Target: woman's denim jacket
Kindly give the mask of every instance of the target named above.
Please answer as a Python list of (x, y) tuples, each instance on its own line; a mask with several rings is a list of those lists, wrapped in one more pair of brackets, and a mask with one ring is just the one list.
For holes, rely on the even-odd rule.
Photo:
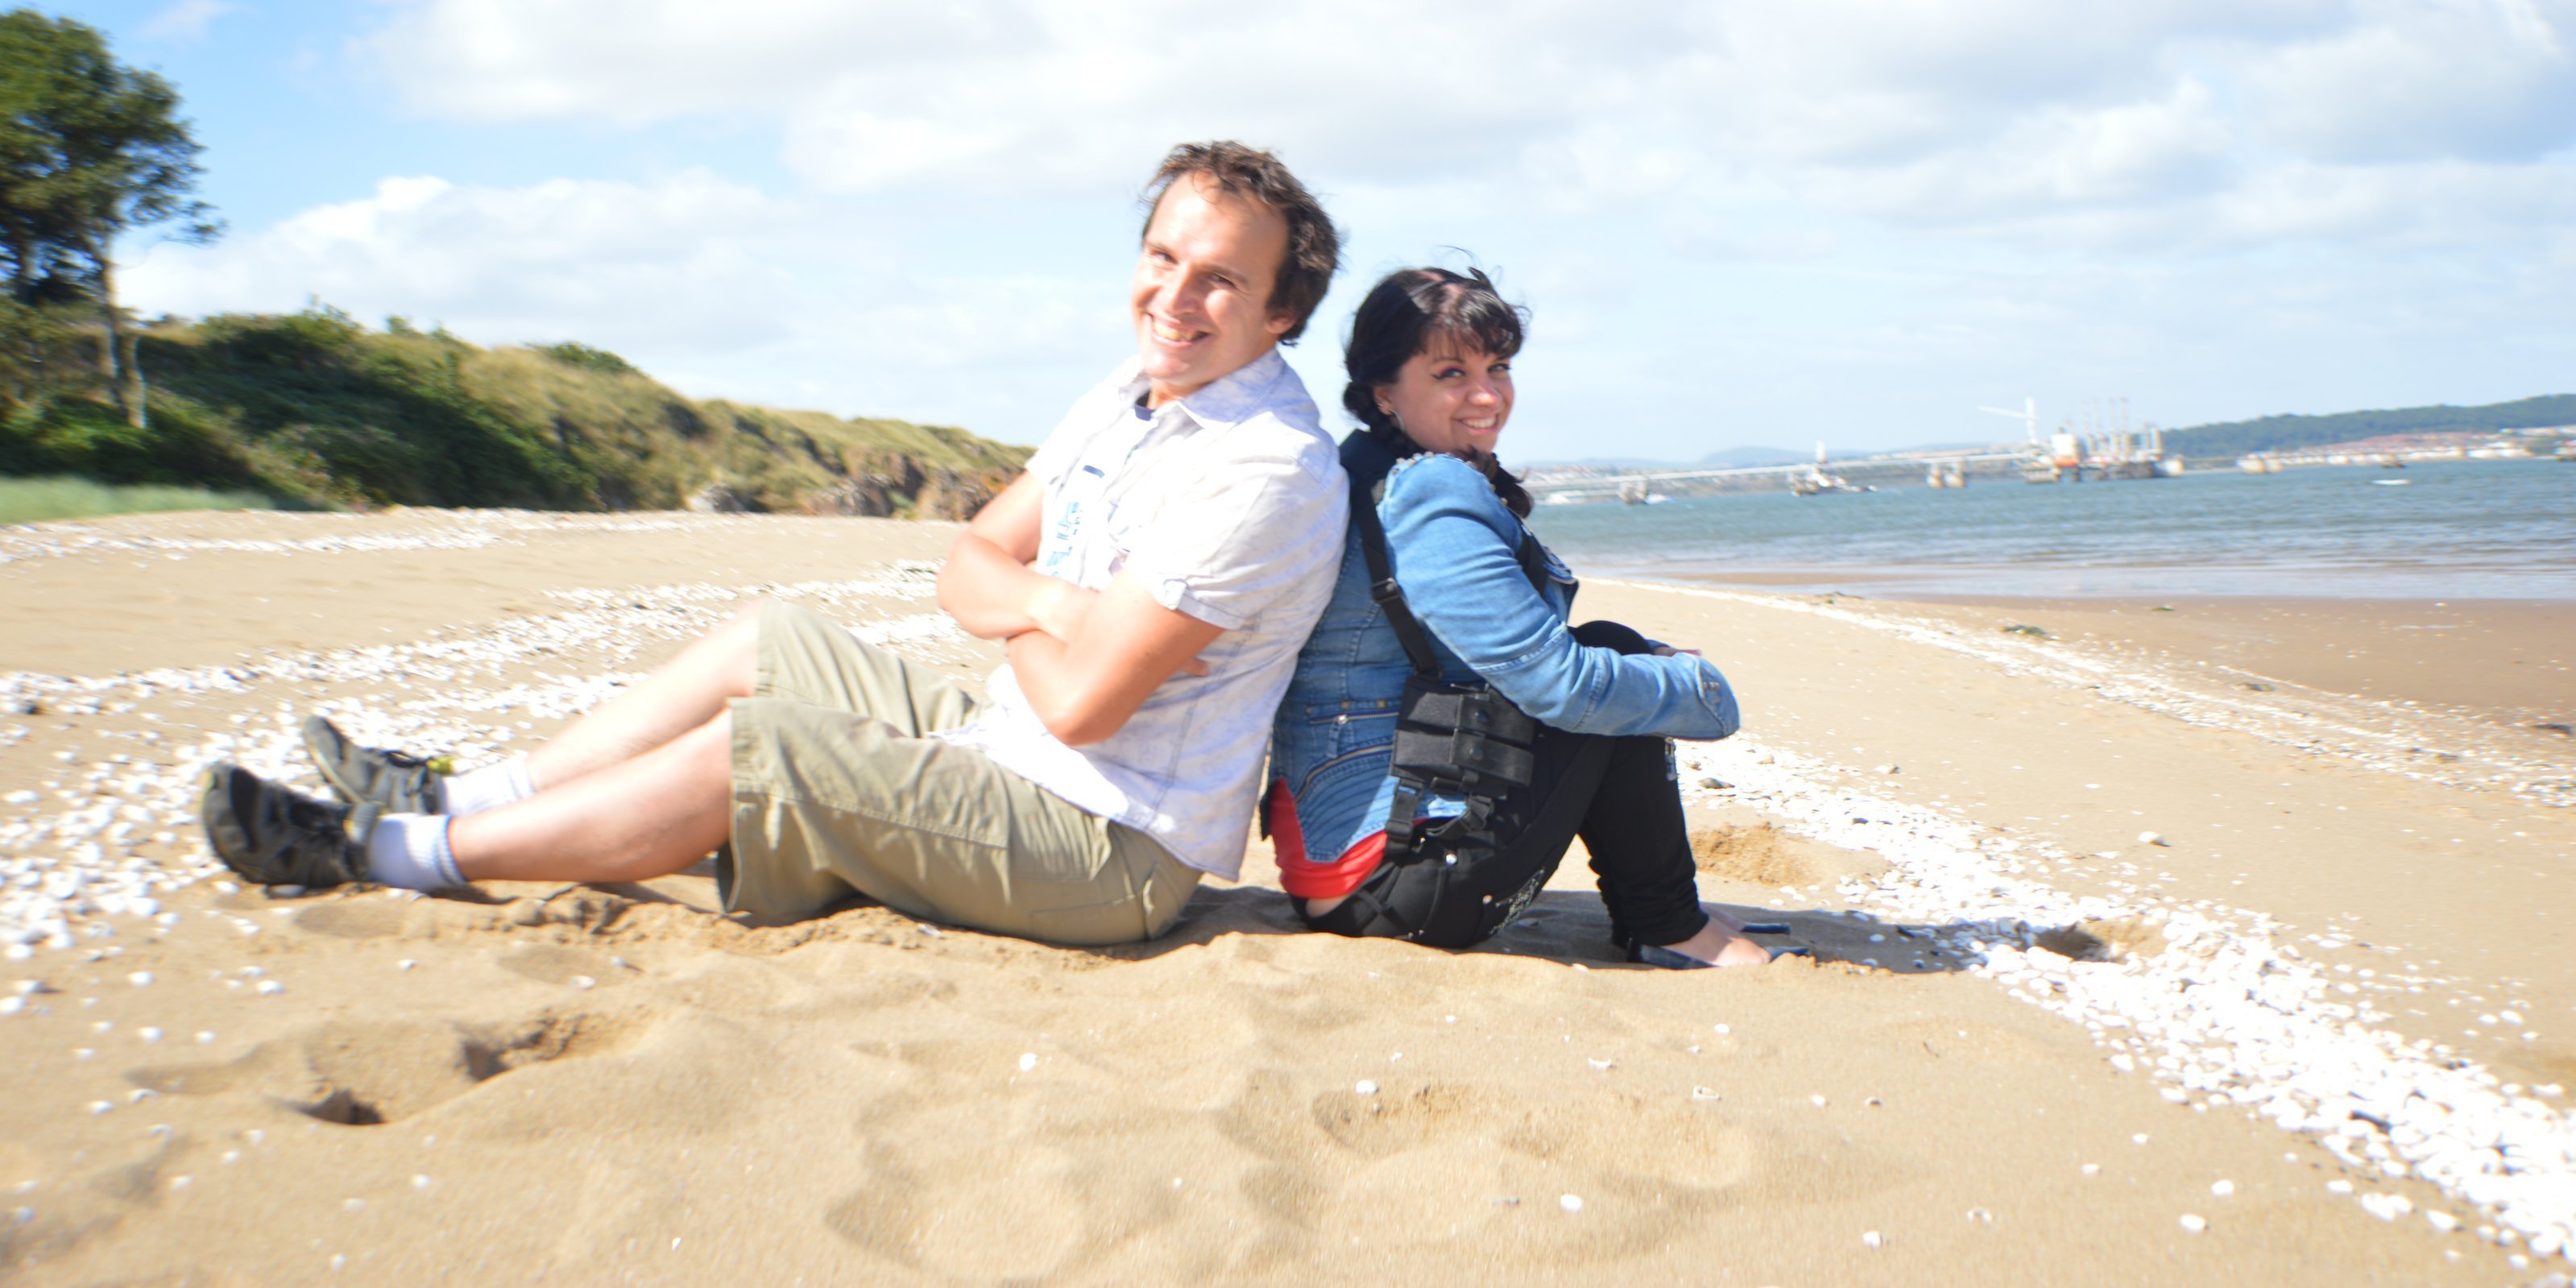
[[(1536, 590), (1516, 557), (1524, 528), (1476, 468), (1455, 458), (1425, 452), (1397, 463), (1384, 482), (1378, 509), (1387, 537), (1391, 570), (1411, 610), (1431, 635), (1445, 677), (1459, 682), (1481, 678), (1540, 723), (1579, 733), (1721, 739), (1740, 725), (1736, 697), (1720, 672), (1695, 656), (1628, 656), (1576, 644), (1566, 626), (1577, 582), (1552, 551), (1546, 557), (1548, 584)], [(1397, 707), (1411, 667), (1393, 630), (1371, 597), (1365, 560), (1355, 528), (1348, 538), (1334, 593), (1305, 647), (1275, 720), (1269, 776), (1290, 786), (1308, 859), (1328, 862), (1384, 826), (1395, 786), (1389, 770)], [(1454, 815), (1462, 806), (1452, 799), (1425, 811), (1432, 816)]]

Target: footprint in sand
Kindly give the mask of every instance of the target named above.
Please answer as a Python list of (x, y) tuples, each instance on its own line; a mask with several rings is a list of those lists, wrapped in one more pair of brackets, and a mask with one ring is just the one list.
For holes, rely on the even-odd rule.
[(641, 1028), (625, 1018), (575, 1012), (543, 1015), (504, 1025), (472, 1027), (437, 1021), (335, 1021), (317, 1025), (295, 1036), (262, 1044), (235, 1060), (204, 1064), (153, 1066), (133, 1070), (126, 1076), (134, 1085), (167, 1095), (202, 1096), (249, 1094), (320, 1121), (346, 1126), (370, 1126), (402, 1120), (452, 1100), (503, 1074), (528, 1065), (622, 1050)]
[[(1169, 1201), (1136, 1178), (1113, 1179), (1067, 1150), (993, 1138), (951, 1141), (937, 1151), (934, 1166), (915, 1169), (901, 1146), (878, 1142), (865, 1150), (867, 1182), (826, 1210), (824, 1224), (842, 1239), (896, 1264), (970, 1282), (1041, 1281), (1094, 1260), (1145, 1224), (1160, 1223), (1151, 1210)], [(1140, 1195), (1149, 1201), (1141, 1212), (1132, 1201)]]
[(408, 903), (387, 899), (373, 898), (345, 900), (308, 906), (296, 912), (290, 920), (295, 929), (337, 938), (360, 939), (393, 937), (404, 932)]
[[(1871, 1161), (1836, 1136), (1780, 1138), (1701, 1108), (1637, 1106), (1635, 1119), (1614, 1133), (1583, 1113), (1499, 1088), (1458, 1082), (1384, 1087), (1369, 1097), (1344, 1087), (1299, 1090), (1295, 1073), (1273, 1070), (1250, 1074), (1235, 1102), (1211, 1113), (1220, 1134), (1265, 1160), (1238, 1173), (1236, 1198), (1269, 1224), (1261, 1237), (1278, 1246), (1307, 1249), (1325, 1232), (1363, 1235), (1373, 1247), (1466, 1240), (1527, 1266), (1595, 1265), (1651, 1251), (1673, 1228), (1749, 1202), (1803, 1202), (1866, 1191)], [(1642, 1154), (1633, 1146), (1640, 1137), (1659, 1144)], [(1560, 1201), (1568, 1192), (1582, 1197), (1578, 1208)]]
[(609, 987), (624, 982), (627, 974), (609, 955), (587, 949), (553, 944), (531, 944), (513, 948), (498, 959), (498, 964), (510, 972), (541, 983), (568, 985), (583, 989)]

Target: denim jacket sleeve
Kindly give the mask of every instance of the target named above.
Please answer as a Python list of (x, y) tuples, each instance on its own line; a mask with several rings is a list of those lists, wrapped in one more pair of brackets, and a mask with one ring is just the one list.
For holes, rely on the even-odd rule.
[(1734, 693), (1718, 670), (1694, 656), (1630, 656), (1577, 644), (1566, 627), (1564, 609), (1535, 590), (1515, 558), (1523, 527), (1474, 468), (1454, 458), (1427, 454), (1407, 459), (1388, 475), (1379, 507), (1395, 577), (1412, 611), (1443, 646), (1535, 720), (1569, 731), (1614, 736), (1657, 735), (1690, 739), (1721, 739), (1736, 731), (1740, 720)]

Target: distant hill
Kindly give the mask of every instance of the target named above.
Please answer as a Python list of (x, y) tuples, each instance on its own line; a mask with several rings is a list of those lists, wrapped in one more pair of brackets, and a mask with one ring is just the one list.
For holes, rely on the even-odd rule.
[[(1750, 468), (1806, 463), (1814, 459), (1813, 449), (1800, 451), (1760, 446), (1739, 446), (1716, 451), (1694, 461), (1680, 462), (1664, 459), (1629, 457), (1590, 457), (1577, 460), (1552, 460), (1529, 462), (1530, 468), (1556, 468), (1575, 467), (1600, 470), (1643, 470), (1647, 471)], [(1829, 460), (1848, 460), (1894, 452), (1939, 450), (1970, 445), (1939, 445), (1916, 447), (1866, 450), (1828, 447)]]
[[(1589, 457), (1576, 460), (1546, 460), (1529, 462), (1527, 467), (1540, 469), (1563, 468), (1658, 471), (1735, 468), (1796, 463), (1812, 459), (1812, 452), (1794, 452), (1764, 447), (1752, 446), (1724, 449), (1694, 461), (1682, 462), (1659, 458), (1627, 457)], [(1521, 468), (1520, 462), (1513, 462), (1514, 468)]]
[(2436, 406), (2312, 416), (2284, 415), (2165, 431), (2165, 447), (2189, 457), (2223, 459), (2261, 451), (2284, 451), (2349, 442), (2383, 435), (2449, 432), (2495, 432), (2576, 424), (2576, 394), (2564, 394), (2475, 407)]
[(1588, 457), (1574, 460), (1554, 459), (1523, 461), (1507, 458), (1506, 462), (1513, 470), (1532, 469), (1631, 470), (1656, 470), (1682, 468), (1669, 461), (1638, 457)]
[(696, 508), (962, 518), (1010, 480), (1032, 450), (988, 441), (959, 429), (686, 399), (610, 353), (576, 344), (488, 349), (398, 324), (379, 334), (328, 308), (291, 316), (236, 315), (150, 329), (140, 341), (140, 363), (149, 380), (149, 429), (133, 429), (111, 408), (91, 398), (61, 395), (23, 405), (0, 426), (0, 475), (70, 475), (106, 482), (246, 489), (305, 506), (507, 506), (571, 510)]
[(1708, 454), (1695, 462), (1696, 467), (1709, 469), (1746, 468), (1790, 464), (1813, 460), (1813, 451), (1800, 452), (1761, 446), (1740, 446)]

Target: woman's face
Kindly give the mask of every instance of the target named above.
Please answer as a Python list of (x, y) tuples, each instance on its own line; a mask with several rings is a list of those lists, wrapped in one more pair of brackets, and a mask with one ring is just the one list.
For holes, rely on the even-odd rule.
[(1406, 361), (1394, 381), (1377, 387), (1378, 407), (1392, 414), (1407, 436), (1426, 450), (1442, 453), (1480, 452), (1490, 455), (1512, 409), (1514, 395), (1509, 360), (1453, 345), (1436, 345)]

